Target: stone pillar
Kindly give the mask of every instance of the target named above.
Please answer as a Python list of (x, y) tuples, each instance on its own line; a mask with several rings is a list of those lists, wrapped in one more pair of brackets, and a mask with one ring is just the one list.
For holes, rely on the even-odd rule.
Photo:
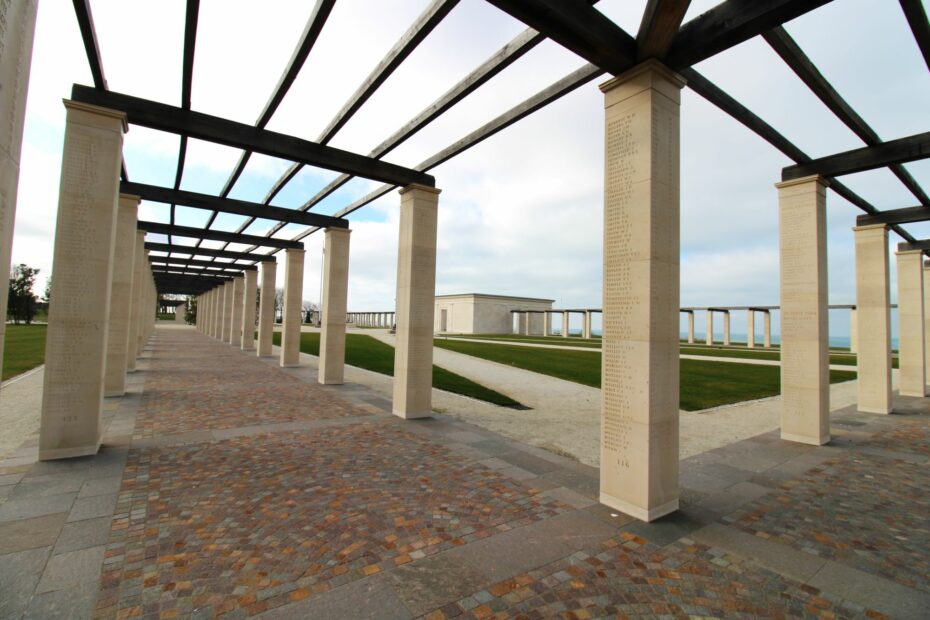
[(105, 397), (122, 396), (125, 392), (127, 361), (129, 354), (129, 346), (131, 311), (131, 299), (136, 237), (136, 225), (140, 197), (120, 194), (118, 204), (114, 246), (114, 258), (111, 283), (110, 310), (104, 393)]
[(274, 317), (274, 303), (276, 283), (276, 261), (262, 261), (261, 265), (261, 285), (259, 307), (258, 344), (257, 355), (261, 357), (272, 356)]
[(411, 184), (400, 191), (401, 198), (396, 300), (397, 320), (393, 398), (393, 414), (406, 419), (431, 416), (433, 329), (435, 295), (436, 248), (439, 189)]
[(201, 327), (201, 331), (206, 334), (209, 333), (210, 323), (210, 314), (212, 306), (214, 291), (212, 288), (211, 290), (205, 293), (203, 297), (204, 301), (204, 306), (198, 306), (198, 317), (203, 317), (203, 323)]
[(746, 348), (751, 349), (756, 349), (756, 311), (751, 309), (747, 312), (746, 321)]
[(858, 343), (858, 315), (856, 307), (850, 310), (850, 353), (858, 353), (859, 348)]
[(132, 263), (133, 271), (130, 296), (131, 300), (129, 323), (129, 331), (127, 343), (126, 371), (131, 373), (136, 371), (137, 347), (142, 320), (143, 288), (143, 279), (144, 275), (143, 262), (145, 258), (144, 242), (145, 236), (145, 231), (134, 231), (135, 238)]
[(606, 121), (604, 235), (602, 398), (600, 468), (600, 502), (644, 521), (651, 521), (678, 509), (679, 415), (679, 286), (680, 282), (679, 131), (680, 90), (685, 80), (656, 61), (647, 61), (600, 86), (605, 95)]
[(547, 311), (543, 311), (543, 336), (549, 336), (551, 332), (551, 314)]
[(693, 311), (687, 312), (688, 326), (688, 336), (687, 340), (688, 344), (695, 344), (695, 317)]
[(174, 319), (176, 323), (186, 323), (186, 301), (185, 303), (177, 306), (175, 306), (175, 310)]
[[(888, 229), (884, 224), (854, 228), (856, 271), (856, 308), (852, 312), (854, 326), (853, 341), (858, 342), (857, 372), (858, 410), (871, 413), (887, 414), (892, 412), (890, 297), (888, 249)], [(859, 328), (859, 318), (863, 319)]]
[(591, 312), (585, 309), (583, 319), (583, 338), (587, 339), (591, 339)]
[(44, 381), (39, 444), (39, 460), (65, 458), (95, 454), (99, 448), (102, 432), (102, 411), (116, 221), (123, 133), (127, 128), (125, 115), (120, 112), (65, 100), (67, 112), (53, 263), (53, 275), (46, 344)]
[(149, 259), (150, 253), (148, 250), (143, 250), (142, 265), (141, 287), (140, 322), (135, 345), (136, 349), (136, 357), (141, 356), (153, 325), (155, 308), (152, 293), (152, 279), (151, 264)]
[(241, 330), (241, 349), (244, 351), (254, 351), (256, 347), (255, 331), (256, 323), (257, 306), (256, 301), (257, 277), (257, 270), (244, 271), (244, 283)]
[(901, 244), (897, 253), (898, 306), (899, 322), (899, 393), (904, 396), (925, 396), (925, 374), (924, 301), (922, 252), (918, 250), (899, 249), (907, 244)]
[(224, 284), (223, 299), (223, 312), (221, 330), (219, 338), (221, 341), (228, 344), (231, 340), (232, 312), (234, 289), (234, 285), (231, 279)]
[(764, 333), (763, 338), (763, 344), (764, 348), (771, 348), (771, 311), (766, 311), (763, 315), (763, 329)]
[(563, 311), (562, 328), (562, 337), (569, 337), (570, 313), (566, 311)]
[(232, 284), (233, 290), (231, 320), (229, 342), (234, 347), (241, 348), (242, 340), (243, 312), (244, 276), (238, 276), (233, 279)]
[(303, 278), (305, 251), (301, 249), (286, 249), (283, 321), (280, 362), (281, 367), (294, 367), (299, 365)]
[(713, 311), (708, 308), (706, 316), (706, 338), (705, 336), (706, 345), (713, 345), (714, 340), (713, 339), (714, 320)]
[(723, 345), (730, 346), (731, 342), (730, 331), (730, 311), (723, 311), (724, 327)]
[(344, 379), (345, 340), (346, 326), (345, 318), (347, 303), (350, 236), (351, 230), (343, 228), (326, 228), (325, 235), (323, 290), (323, 314), (320, 341), (320, 354), (318, 380), (321, 384), (342, 384)]
[(924, 337), (925, 361), (926, 383), (930, 385), (930, 279), (930, 263), (925, 262), (923, 269), (924, 310)]
[[(10, 273), (12, 242), (15, 216), (23, 130), (37, 8), (37, 0), (18, 0), (1, 4), (3, 29), (0, 39), (0, 110), (3, 110), (4, 121), (0, 126), (0, 267), (5, 275)], [(0, 325), (0, 371), (2, 366), (5, 330), (5, 320)], [(6, 317), (8, 298), (5, 291), (0, 297), (0, 316)]]
[(820, 177), (813, 176), (777, 184), (780, 208), (781, 350), (782, 439), (821, 446), (830, 439), (829, 420), (828, 304), (827, 295), (826, 181)]

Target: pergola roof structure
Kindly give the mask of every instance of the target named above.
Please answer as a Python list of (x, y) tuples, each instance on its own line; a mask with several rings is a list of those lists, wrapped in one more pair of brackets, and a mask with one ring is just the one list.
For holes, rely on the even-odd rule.
[[(595, 8), (596, 0), (487, 0), (492, 4), (530, 27), (510, 41), (365, 156), (328, 146), (334, 137), (454, 8), (459, 0), (433, 0), (370, 73), (313, 142), (265, 129), (307, 61), (336, 1), (317, 0), (298, 43), (253, 126), (191, 110), (191, 96), (200, 0), (187, 0), (180, 107), (109, 91), (96, 38), (89, 0), (73, 0), (93, 80), (93, 87), (74, 85), (73, 99), (126, 112), (128, 122), (181, 136), (174, 187), (158, 187), (130, 182), (124, 161), (121, 191), (170, 205), (169, 223), (139, 222), (140, 230), (167, 235), (168, 243), (146, 243), (146, 248), (166, 254), (153, 258), (159, 292), (196, 294), (226, 280), (218, 274), (233, 274), (272, 257), (279, 249), (302, 247), (301, 240), (324, 227), (347, 227), (345, 217), (398, 187), (414, 183), (433, 186), (432, 169), (567, 94), (605, 74), (618, 75), (646, 59), (657, 59), (685, 77), (688, 87), (747, 127), (796, 163), (783, 170), (784, 180), (816, 174), (826, 177), (835, 192), (863, 211), (859, 224), (886, 223), (910, 246), (930, 253), (930, 241), (918, 240), (904, 226), (930, 220), (930, 198), (902, 164), (930, 156), (930, 133), (885, 141), (854, 111), (781, 25), (831, 1), (827, 0), (728, 0), (683, 24), (690, 0), (648, 0), (636, 37), (628, 33)], [(862, 148), (814, 159), (696, 70), (694, 65), (759, 35), (764, 39), (819, 100), (866, 145)], [(548, 37), (589, 62), (416, 165), (404, 168), (381, 159), (527, 53)], [(241, 149), (240, 158), (217, 197), (180, 190), (189, 139), (205, 140)], [(879, 168), (888, 168), (915, 198), (917, 205), (881, 211), (836, 178), (844, 175)], [(254, 152), (293, 162), (258, 204), (228, 198)], [(269, 204), (306, 165), (337, 171), (339, 175), (297, 209), (286, 209)], [(329, 216), (309, 212), (356, 176), (384, 184)], [(900, 0), (900, 5), (924, 59), (930, 69), (930, 28), (921, 0)], [(209, 210), (211, 214), (203, 228), (179, 226), (174, 219), (177, 205)], [(212, 229), (219, 213), (231, 213), (249, 217), (234, 233)], [(245, 232), (258, 219), (277, 221), (263, 236)], [(289, 224), (308, 226), (289, 240), (273, 236)], [(224, 242), (219, 250), (200, 247), (204, 239)], [(228, 251), (229, 242), (249, 245), (247, 252)], [(174, 243), (174, 236), (196, 239), (195, 246)], [(216, 262), (219, 257), (236, 262)]]

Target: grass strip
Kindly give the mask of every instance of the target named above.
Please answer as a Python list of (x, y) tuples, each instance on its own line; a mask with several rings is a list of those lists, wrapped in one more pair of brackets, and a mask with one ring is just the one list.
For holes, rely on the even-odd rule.
[[(354, 366), (389, 376), (394, 375), (394, 348), (367, 335), (346, 334), (345, 363)], [(488, 388), (455, 373), (434, 365), (433, 370), (433, 387), (480, 400), (504, 407), (519, 408), (521, 404), (505, 395)], [(300, 349), (303, 353), (319, 356), (320, 342), (320, 332), (305, 332), (301, 334)], [(274, 345), (280, 345), (281, 333), (276, 331), (273, 335)]]
[(2, 380), (6, 380), (35, 368), (44, 362), (45, 346), (47, 329), (45, 325), (6, 325), (3, 359)]
[[(680, 408), (691, 411), (727, 404), (777, 395), (780, 391), (780, 367), (774, 366), (715, 362), (685, 359), (681, 361), (680, 388)], [(519, 347), (438, 339), (433, 342), (438, 347), (597, 388), (601, 387), (601, 354), (592, 352)], [(855, 379), (857, 373), (849, 371), (830, 371), (831, 383)]]

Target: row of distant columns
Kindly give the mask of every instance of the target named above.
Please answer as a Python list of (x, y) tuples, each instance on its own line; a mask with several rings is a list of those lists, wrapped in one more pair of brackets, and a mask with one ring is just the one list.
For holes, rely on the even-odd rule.
[(157, 291), (144, 243), (144, 233), (136, 231), (139, 197), (118, 194), (123, 135), (127, 128), (125, 114), (65, 100), (66, 124), (53, 262), (54, 277), (51, 285), (38, 458), (45, 460), (95, 454), (99, 448), (102, 434), (102, 398), (124, 395), (127, 373), (134, 372), (157, 317)]
[(395, 316), (395, 312), (363, 312), (359, 313), (348, 313), (346, 318), (347, 322), (359, 327), (377, 327), (388, 328), (393, 327)]
[[(748, 312), (747, 332), (747, 348), (755, 348), (756, 342), (755, 315), (760, 312), (764, 318), (763, 335), (763, 347), (771, 348), (771, 318), (770, 311), (766, 309), (750, 308)], [(724, 320), (723, 344), (727, 346), (731, 345), (730, 310), (714, 308), (707, 308), (706, 316), (705, 344), (714, 345), (714, 313), (723, 314)], [(687, 343), (692, 344), (696, 343), (695, 330), (695, 313), (693, 309), (681, 310), (687, 314), (688, 325), (687, 332)]]
[(562, 326), (560, 335), (564, 337), (570, 337), (569, 327), (570, 323), (569, 318), (571, 314), (583, 314), (581, 337), (589, 340), (592, 336), (592, 316), (597, 311), (589, 310), (560, 311), (556, 310), (515, 311), (518, 318), (517, 325), (517, 330), (520, 335), (535, 335), (535, 329), (531, 323), (530, 316), (534, 314), (542, 314), (542, 336), (553, 336), (551, 314), (562, 314)]

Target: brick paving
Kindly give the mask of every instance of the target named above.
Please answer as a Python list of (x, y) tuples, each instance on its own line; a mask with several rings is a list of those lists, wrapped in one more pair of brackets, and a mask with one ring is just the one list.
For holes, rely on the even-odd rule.
[(97, 457), (37, 464), (28, 445), (0, 466), (0, 617), (23, 618), (430, 618), (665, 618), (706, 617), (842, 618), (925, 617), (930, 605), (930, 523), (927, 445), (930, 405), (920, 399), (898, 400), (907, 415), (874, 417), (848, 410), (836, 419), (837, 442), (821, 448), (781, 442), (775, 432), (699, 455), (682, 462), (682, 510), (653, 524), (642, 524), (597, 504), (597, 470), (444, 416), (408, 422), (390, 416), (388, 401), (360, 386), (319, 386), (311, 367), (284, 370), (187, 329), (158, 329), (134, 379), (134, 393), (108, 403), (112, 418), (104, 448)]
[[(860, 570), (882, 576), (907, 586), (930, 592), (930, 499), (927, 492), (929, 479), (927, 463), (914, 463), (877, 455), (857, 453), (830, 460), (795, 480), (784, 483), (778, 490), (724, 520), (754, 535), (778, 541), (813, 555), (840, 560)], [(901, 430), (880, 434), (879, 441), (866, 443), (904, 447), (905, 443), (890, 444), (894, 438), (900, 438)]]

